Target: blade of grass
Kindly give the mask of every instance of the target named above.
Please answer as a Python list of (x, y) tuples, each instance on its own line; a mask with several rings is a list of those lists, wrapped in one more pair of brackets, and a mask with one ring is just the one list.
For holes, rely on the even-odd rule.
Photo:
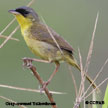
[[(96, 92), (93, 92), (92, 99), (92, 101), (96, 101)], [(92, 108), (98, 108), (96, 104), (94, 104), (93, 103)]]
[(91, 41), (89, 49), (88, 54), (86, 61), (86, 64), (84, 70), (86, 72), (88, 72), (89, 64), (90, 64), (91, 56), (93, 51), (94, 39), (97, 25), (99, 14), (99, 12), (97, 12), (97, 14), (94, 27), (94, 31), (93, 32)]
[[(40, 93), (40, 90), (33, 89), (29, 88), (23, 88), (14, 86), (4, 85), (0, 84), (0, 87), (5, 88), (7, 88), (12, 89), (25, 91), (34, 92)], [(67, 93), (60, 92), (50, 91), (50, 93), (55, 94), (65, 94)]]
[[(101, 91), (100, 93), (96, 91), (94, 91), (92, 95), (92, 101), (99, 101), (103, 99), (101, 99), (102, 95), (101, 97)], [(92, 104), (92, 108), (101, 108), (103, 107), (99, 104)]]
[(108, 85), (107, 83), (107, 87), (105, 92), (104, 101), (105, 104), (101, 107), (104, 108), (108, 108)]

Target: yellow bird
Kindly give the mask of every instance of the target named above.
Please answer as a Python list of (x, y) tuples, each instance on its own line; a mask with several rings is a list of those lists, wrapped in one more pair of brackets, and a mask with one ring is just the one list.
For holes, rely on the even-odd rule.
[[(52, 29), (44, 24), (45, 23), (42, 23), (38, 15), (32, 8), (26, 7), (22, 6), (24, 7), (20, 7), (13, 10), (9, 10), (9, 12), (13, 14), (16, 18), (21, 28), (21, 31), (25, 41), (27, 45), (35, 55), (40, 57), (43, 60), (31, 59), (31, 60), (43, 62), (47, 63), (54, 62), (56, 65), (56, 67), (54, 71), (47, 82), (43, 85), (43, 87), (47, 87), (45, 86), (49, 84), (49, 83), (55, 74), (58, 70), (60, 65), (60, 61), (64, 61), (71, 65), (75, 67), (80, 71), (81, 71), (79, 66), (73, 56), (73, 49), (69, 43), (65, 40), (58, 34)], [(87, 75), (86, 76), (87, 80), (91, 83), (94, 88), (96, 88), (96, 85), (91, 78)], [(53, 39), (52, 37), (53, 35)], [(55, 38), (55, 42), (54, 40)]]

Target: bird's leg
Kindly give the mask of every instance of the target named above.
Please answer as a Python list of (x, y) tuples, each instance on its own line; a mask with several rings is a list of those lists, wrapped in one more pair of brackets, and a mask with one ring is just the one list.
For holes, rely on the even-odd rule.
[[(23, 59), (24, 63), (23, 66), (25, 66), (29, 68), (31, 68), (32, 64), (32, 61), (40, 62), (45, 63), (51, 63), (51, 61), (42, 60), (33, 58), (29, 58), (25, 57)], [(60, 66), (59, 62), (55, 62), (56, 66), (55, 70), (54, 71), (51, 75), (49, 79), (48, 80), (48, 81), (44, 82), (44, 85), (43, 83), (41, 90), (40, 89), (41, 94), (42, 92), (51, 81), (53, 77), (54, 77)]]
[(54, 72), (53, 72), (48, 80), (49, 81), (44, 82), (44, 83), (43, 85), (41, 90), (42, 92), (51, 81), (53, 77), (54, 77), (60, 66), (59, 62), (56, 62), (56, 66)]

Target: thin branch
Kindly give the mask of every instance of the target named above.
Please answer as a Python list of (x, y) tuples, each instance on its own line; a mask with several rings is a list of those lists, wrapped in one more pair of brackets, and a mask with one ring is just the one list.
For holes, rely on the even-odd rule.
[[(0, 96), (0, 98), (5, 100), (16, 104), (17, 102), (14, 101), (6, 97), (2, 96)], [(16, 105), (19, 106), (21, 108), (28, 108), (22, 105)]]
[(1, 43), (0, 48), (2, 48), (13, 35), (18, 29), (19, 27), (18, 25), (11, 33), (8, 37), (9, 38), (6, 38), (2, 44)]
[[(0, 87), (12, 89), (25, 91), (34, 92), (40, 93), (40, 90), (33, 89), (29, 88), (23, 88), (14, 86), (4, 85), (0, 84)], [(67, 94), (65, 93), (59, 92), (51, 91), (50, 92), (50, 93), (55, 94)]]
[(10, 26), (16, 19), (15, 18), (3, 29), (0, 33), (1, 36)]
[[(8, 37), (9, 36), (0, 35), (0, 38), (4, 38), (7, 39)], [(20, 41), (18, 40), (20, 39), (14, 38), (10, 38), (10, 40)]]
[(86, 72), (88, 72), (88, 68), (90, 63), (91, 57), (93, 51), (94, 39), (97, 25), (99, 14), (99, 12), (97, 12), (96, 21), (95, 20), (94, 31), (93, 32), (91, 41), (89, 49), (88, 54), (86, 61), (85, 69), (83, 70)]
[[(29, 64), (29, 68), (33, 73), (35, 77), (41, 85), (42, 87), (44, 84), (44, 82), (36, 70), (35, 66), (31, 65), (33, 64), (31, 63)], [(55, 103), (51, 93), (49, 92), (48, 88), (45, 87), (44, 90), (48, 98), (51, 103)], [(28, 63), (27, 59), (24, 59), (23, 62), (24, 62), (24, 66), (28, 67)], [(56, 105), (52, 105), (52, 108), (57, 108), (57, 106)]]

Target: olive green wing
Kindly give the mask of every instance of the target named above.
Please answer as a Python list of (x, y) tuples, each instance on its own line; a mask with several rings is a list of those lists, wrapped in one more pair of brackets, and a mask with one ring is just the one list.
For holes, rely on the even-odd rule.
[[(48, 28), (47, 30), (46, 25), (42, 24), (37, 24), (36, 26), (32, 26), (31, 29), (32, 36), (38, 40), (46, 42), (56, 47), (57, 47), (57, 45), (52, 38), (49, 32), (48, 33)], [(69, 43), (65, 40), (58, 34), (53, 30), (49, 27), (49, 29), (51, 33), (57, 42), (61, 49), (65, 50), (70, 53), (73, 54), (73, 49)]]

